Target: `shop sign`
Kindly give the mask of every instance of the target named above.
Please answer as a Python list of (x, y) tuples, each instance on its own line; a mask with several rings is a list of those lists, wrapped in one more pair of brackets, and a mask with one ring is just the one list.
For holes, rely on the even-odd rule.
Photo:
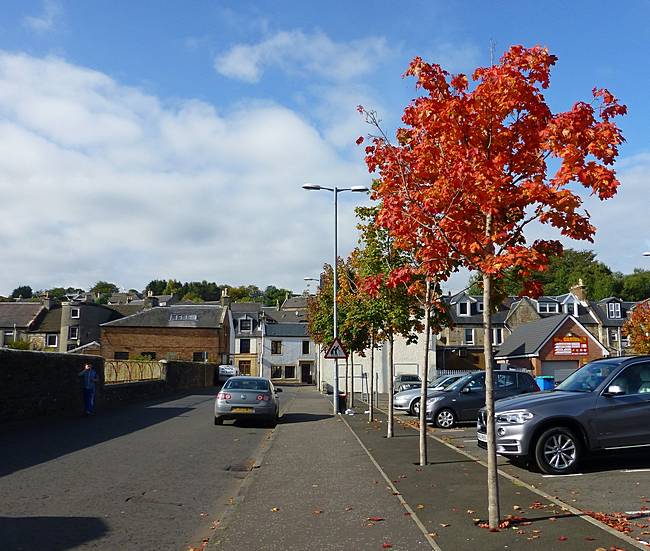
[(565, 336), (561, 337), (553, 337), (553, 353), (557, 356), (572, 356), (576, 355), (580, 356), (584, 356), (588, 355), (588, 337), (584, 336)]

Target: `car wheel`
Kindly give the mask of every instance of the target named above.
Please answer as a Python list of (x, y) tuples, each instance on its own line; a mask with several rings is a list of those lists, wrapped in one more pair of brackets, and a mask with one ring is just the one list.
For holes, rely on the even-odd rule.
[(574, 472), (578, 464), (580, 456), (580, 443), (572, 431), (565, 427), (557, 427), (546, 430), (538, 439), (535, 448), (535, 457), (537, 465), (541, 471), (547, 474), (553, 474), (557, 475), (568, 474)]
[(420, 399), (418, 398), (413, 400), (410, 406), (409, 410), (409, 414), (415, 416), (419, 416), (420, 410)]
[(223, 419), (224, 418), (215, 416), (214, 419), (214, 425), (223, 425)]
[(436, 414), (435, 419), (435, 424), (438, 428), (442, 428), (446, 429), (451, 428), (456, 424), (456, 417), (453, 411), (449, 409), (442, 409)]

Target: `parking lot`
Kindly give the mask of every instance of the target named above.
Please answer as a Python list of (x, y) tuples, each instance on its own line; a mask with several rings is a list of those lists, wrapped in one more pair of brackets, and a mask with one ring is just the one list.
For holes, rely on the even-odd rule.
[[(618, 523), (616, 516), (622, 513), (629, 517), (637, 516), (630, 524), (624, 523), (631, 530), (630, 534), (650, 542), (650, 450), (643, 448), (637, 451), (614, 452), (585, 459), (576, 474), (562, 476), (544, 475), (534, 469), (512, 464), (508, 459), (498, 456), (499, 470), (515, 478), (528, 485), (560, 500), (584, 512), (603, 513), (610, 516), (612, 523)], [(459, 451), (481, 461), (487, 461), (487, 452), (477, 446), (475, 424), (463, 424), (451, 429), (429, 428), (430, 434), (454, 447)], [(405, 422), (417, 429), (417, 422), (415, 418), (400, 411), (395, 413), (395, 419), (400, 422)], [(380, 395), (379, 408), (386, 411), (387, 407), (387, 398)]]

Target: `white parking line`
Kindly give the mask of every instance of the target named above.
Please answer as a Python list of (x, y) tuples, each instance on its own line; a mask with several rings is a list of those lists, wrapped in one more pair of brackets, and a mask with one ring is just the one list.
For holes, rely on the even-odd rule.
[(583, 473), (576, 473), (572, 474), (554, 475), (547, 474), (545, 475), (542, 475), (542, 477), (547, 478), (556, 478), (556, 477), (560, 478), (575, 477), (582, 476), (585, 474)]
[(646, 468), (644, 469), (630, 469), (622, 470), (619, 472), (626, 473), (631, 473), (646, 472), (650, 472), (650, 469)]

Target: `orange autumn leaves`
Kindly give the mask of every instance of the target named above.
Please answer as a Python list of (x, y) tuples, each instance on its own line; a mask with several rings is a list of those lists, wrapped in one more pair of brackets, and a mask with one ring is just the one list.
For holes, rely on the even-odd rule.
[(558, 241), (541, 239), (528, 243), (523, 232), (533, 222), (555, 226), (563, 236), (591, 241), (595, 231), (575, 189), (580, 185), (602, 200), (614, 196), (619, 184), (612, 166), (624, 137), (613, 120), (627, 111), (607, 89), (594, 88), (591, 102), (577, 102), (570, 110), (553, 114), (543, 94), (550, 82), (550, 71), (558, 59), (545, 48), (514, 46), (494, 66), (476, 69), (469, 80), (465, 75), (451, 75), (439, 66), (415, 57), (404, 75), (414, 77), (423, 93), (405, 108), (395, 146), (382, 136), (372, 138), (365, 150), (368, 169), (380, 175), (373, 189), (373, 197), (382, 203), (377, 221), (390, 230), (398, 246), (414, 251), (433, 276), (437, 270), (448, 273), (450, 261), (499, 278), (507, 269), (516, 268), (523, 277), (545, 268), (549, 256), (562, 249)]

